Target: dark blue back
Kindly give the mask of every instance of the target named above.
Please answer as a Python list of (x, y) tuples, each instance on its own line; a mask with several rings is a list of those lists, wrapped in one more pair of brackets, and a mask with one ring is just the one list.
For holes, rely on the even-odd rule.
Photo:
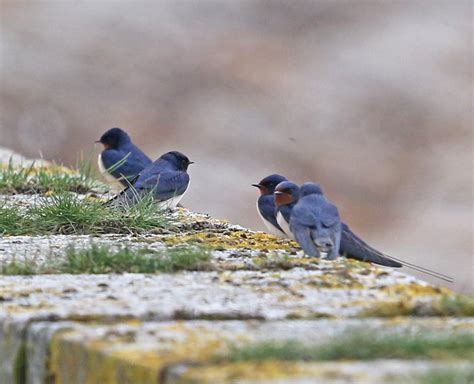
[(258, 208), (261, 215), (268, 221), (277, 228), (283, 232), (276, 219), (276, 213), (275, 208), (276, 208), (273, 195), (261, 195), (258, 200)]
[[(103, 163), (106, 169), (114, 168), (109, 173), (119, 180), (123, 185), (128, 186), (130, 183), (141, 171), (152, 163), (151, 159), (146, 155), (132, 143), (128, 143), (121, 146), (117, 149), (107, 149), (103, 151), (101, 155)], [(114, 165), (122, 161), (125, 159), (123, 164), (115, 168)]]

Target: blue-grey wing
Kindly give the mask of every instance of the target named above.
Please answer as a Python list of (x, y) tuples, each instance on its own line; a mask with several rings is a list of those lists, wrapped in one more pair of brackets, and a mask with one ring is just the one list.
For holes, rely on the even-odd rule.
[(263, 218), (264, 218), (277, 228), (283, 232), (276, 219), (275, 204), (273, 195), (261, 195), (258, 200), (258, 207), (259, 211)]
[(318, 252), (314, 243), (311, 236), (311, 231), (310, 227), (303, 225), (295, 224), (290, 221), (290, 229), (293, 234), (295, 239), (304, 251), (308, 256), (319, 256), (319, 252)]
[(133, 156), (131, 152), (120, 151), (109, 149), (102, 152), (101, 157), (103, 163), (108, 172), (116, 178), (124, 185), (129, 185), (130, 181), (136, 177), (149, 163), (140, 160)]
[(279, 213), (281, 214), (285, 221), (289, 223), (292, 211), (293, 211), (294, 205), (295, 204), (290, 204), (286, 205), (283, 205), (278, 207), (275, 211), (275, 215), (277, 215)]
[(289, 222), (290, 229), (296, 240), (304, 251), (309, 256), (319, 256), (319, 254), (311, 236), (311, 230), (315, 228), (316, 223), (313, 206), (303, 199), (302, 198), (293, 208)]
[(137, 162), (138, 164), (142, 164), (144, 168), (151, 164), (152, 160), (142, 151), (137, 147), (135, 145), (131, 144), (130, 146), (132, 154), (133, 161)]
[(315, 226), (316, 224), (316, 219), (317, 209), (306, 200), (306, 198), (303, 198), (294, 206), (291, 212), (290, 221), (289, 219), (290, 224), (296, 225)]
[(163, 201), (176, 196), (183, 194), (186, 190), (189, 184), (189, 175), (183, 171), (163, 171), (158, 174), (154, 174), (141, 182), (139, 192), (142, 193), (153, 192), (154, 198), (159, 201)]
[(351, 231), (349, 227), (344, 223), (342, 223), (342, 230), (340, 248), (340, 254), (350, 258), (362, 261), (370, 262), (384, 266), (395, 267), (399, 268), (403, 265), (398, 262), (390, 259), (384, 256), (384, 254), (371, 247)]
[(323, 204), (323, 206), (321, 210), (320, 219), (322, 224), (327, 228), (333, 227), (334, 226), (338, 224), (340, 220), (339, 214), (336, 206), (328, 202)]

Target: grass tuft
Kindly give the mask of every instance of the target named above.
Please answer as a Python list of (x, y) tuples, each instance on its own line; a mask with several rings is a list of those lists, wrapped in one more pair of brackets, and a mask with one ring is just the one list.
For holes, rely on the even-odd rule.
[(29, 232), (29, 222), (17, 207), (9, 207), (4, 204), (0, 205), (0, 235), (22, 235)]
[(41, 197), (37, 205), (23, 210), (12, 207), (0, 206), (0, 235), (33, 235), (56, 234), (102, 234), (106, 233), (131, 234), (160, 230), (170, 227), (170, 223), (164, 212), (160, 210), (153, 201), (145, 199), (125, 210), (118, 207), (107, 207), (99, 200), (81, 197), (73, 193), (64, 193), (46, 197)]
[(221, 361), (259, 361), (270, 360), (293, 361), (322, 361), (345, 360), (402, 359), (424, 358), (431, 359), (449, 359), (453, 358), (474, 359), (474, 340), (462, 334), (455, 334), (439, 336), (405, 334), (395, 335), (378, 334), (373, 332), (359, 331), (344, 335), (323, 345), (309, 346), (297, 341), (290, 341), (278, 343), (274, 342), (267, 342), (234, 349), (226, 356), (217, 357)]
[(93, 168), (90, 161), (83, 161), (79, 163), (78, 170), (73, 171), (58, 165), (35, 167), (34, 163), (30, 166), (26, 167), (16, 166), (10, 160), (7, 166), (0, 166), (0, 194), (16, 194), (20, 193), (27, 194), (60, 193), (66, 192), (85, 193), (89, 192), (98, 186), (93, 176)]
[(113, 252), (110, 247), (93, 244), (89, 249), (77, 249), (70, 247), (66, 253), (66, 260), (60, 264), (58, 269), (63, 273), (90, 273), (94, 274), (111, 273), (143, 273), (166, 272), (175, 272), (181, 270), (199, 269), (204, 264), (208, 262), (210, 258), (210, 252), (203, 248), (191, 247), (168, 248), (161, 251), (152, 251), (144, 249), (134, 250), (125, 247)]
[(19, 262), (15, 260), (12, 261), (7, 263), (0, 264), (0, 275), (32, 275), (36, 274), (36, 270), (34, 265), (28, 264), (24, 262)]
[(59, 260), (56, 256), (55, 261), (50, 261), (38, 266), (23, 262), (13, 261), (0, 266), (0, 273), (6, 275), (21, 275), (61, 273), (78, 274), (135, 273), (176, 272), (182, 270), (198, 270), (206, 268), (210, 258), (210, 253), (207, 249), (200, 247), (178, 247), (168, 248), (158, 251), (147, 249), (139, 249), (135, 250), (125, 247), (114, 249), (109, 245), (102, 245), (93, 243), (89, 248), (78, 249), (70, 245), (66, 250), (65, 257)]

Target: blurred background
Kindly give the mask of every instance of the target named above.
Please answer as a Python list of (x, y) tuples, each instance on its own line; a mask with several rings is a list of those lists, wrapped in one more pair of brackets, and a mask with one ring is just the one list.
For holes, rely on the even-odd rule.
[(264, 229), (254, 207), (258, 192), (249, 185), (276, 171), (299, 183), (310, 180), (321, 183), (328, 197), (336, 203), (344, 220), (364, 239), (389, 254), (454, 276), (456, 290), (474, 293), (473, 230), (472, 1), (417, 1), (197, 0), (141, 1), (40, 1), (0, 0), (1, 34), (0, 144), (32, 157), (38, 156), (73, 165), (80, 151), (99, 153), (94, 143), (106, 129), (117, 126), (128, 131), (137, 145), (154, 158), (169, 150), (181, 150), (197, 163), (190, 168), (191, 186), (182, 203), (187, 207), (258, 230)]

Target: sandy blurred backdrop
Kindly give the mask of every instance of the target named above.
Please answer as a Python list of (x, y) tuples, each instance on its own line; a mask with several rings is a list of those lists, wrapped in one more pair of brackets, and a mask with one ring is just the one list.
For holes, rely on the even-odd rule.
[(249, 185), (276, 171), (299, 183), (310, 180), (321, 182), (327, 195), (338, 204), (342, 216), (354, 230), (373, 245), (393, 255), (453, 275), (459, 291), (473, 292), (473, 233), (472, 36), (472, 1), (304, 1), (235, 1), (184, 0), (180, 1), (1, 1), (1, 111), (0, 144), (34, 157), (40, 153), (46, 158), (74, 165), (78, 151), (90, 152), (101, 133), (114, 125), (126, 129), (138, 145), (154, 158), (167, 150), (181, 150), (197, 163), (191, 167), (191, 185), (183, 205), (256, 229), (263, 229), (255, 210), (256, 190)]

